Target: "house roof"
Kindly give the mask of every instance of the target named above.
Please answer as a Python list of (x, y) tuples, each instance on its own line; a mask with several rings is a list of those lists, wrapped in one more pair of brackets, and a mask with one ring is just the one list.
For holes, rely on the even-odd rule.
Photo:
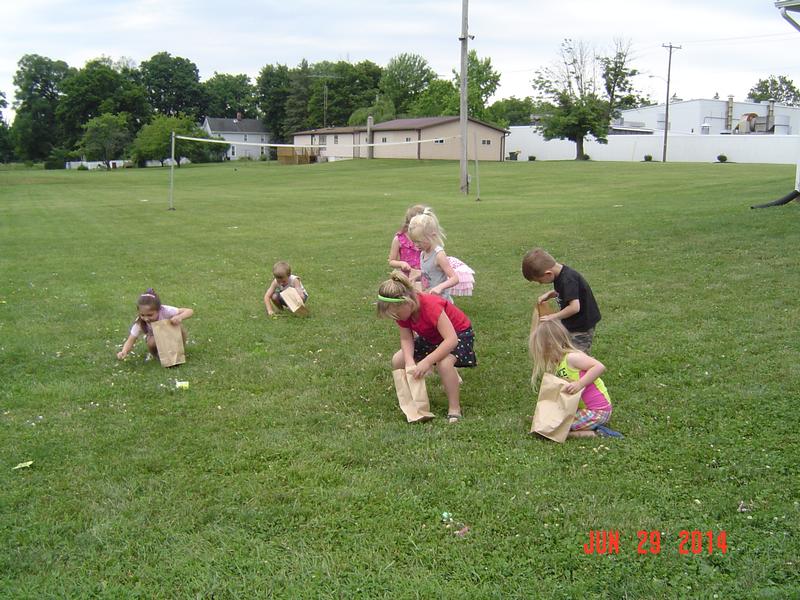
[(220, 118), (205, 117), (211, 132), (252, 133), (267, 133), (266, 129), (261, 121), (257, 119), (242, 119)]
[[(375, 124), (372, 131), (421, 130), (430, 127), (460, 120), (458, 116), (440, 116), (438, 117), (425, 117), (401, 119), (396, 119)], [(366, 126), (356, 126), (352, 127), (330, 127), (306, 130), (295, 132), (290, 135), (308, 135), (312, 134), (317, 135), (323, 134), (350, 133), (366, 131)], [(480, 124), (504, 133), (508, 133), (508, 131), (496, 126), (470, 117), (469, 122)]]

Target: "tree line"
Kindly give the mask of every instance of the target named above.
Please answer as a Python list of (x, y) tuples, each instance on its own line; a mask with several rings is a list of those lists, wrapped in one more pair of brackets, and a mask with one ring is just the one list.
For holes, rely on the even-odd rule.
[[(105, 161), (125, 155), (137, 161), (165, 159), (169, 154), (169, 131), (196, 137), (207, 136), (198, 125), (204, 116), (261, 119), (274, 141), (286, 142), (293, 132), (326, 126), (362, 125), (370, 114), (379, 122), (395, 118), (452, 115), (459, 112), (459, 75), (454, 69), (449, 79), (438, 77), (423, 56), (405, 53), (393, 57), (384, 68), (366, 59), (358, 63), (323, 61), (311, 64), (304, 60), (294, 67), (267, 63), (253, 82), (248, 75), (217, 73), (201, 83), (197, 66), (189, 59), (160, 52), (138, 65), (128, 59), (113, 60), (107, 57), (90, 60), (81, 68), (70, 67), (66, 62), (34, 54), (22, 56), (14, 77), (16, 117), (10, 127), (2, 118), (2, 110), (8, 106), (5, 94), (0, 90), (0, 161), (23, 160), (61, 164), (72, 156)], [(490, 61), (471, 50), (468, 59), (468, 108), (470, 117), (504, 127), (534, 123), (547, 139), (569, 139), (576, 143), (577, 158), (583, 158), (582, 141), (588, 134), (603, 142), (610, 122), (623, 109), (651, 103), (634, 90), (633, 79), (639, 72), (630, 65), (629, 46), (618, 40), (609, 55), (599, 55), (583, 43), (565, 39), (554, 64), (538, 71), (532, 83), (533, 95), (520, 99), (514, 97), (487, 104), (499, 86), (500, 76)], [(800, 95), (789, 79), (772, 77), (757, 83), (750, 94), (756, 99), (766, 95), (787, 103), (800, 103)], [(185, 144), (181, 152), (195, 161), (220, 159), (220, 148), (204, 144)]]

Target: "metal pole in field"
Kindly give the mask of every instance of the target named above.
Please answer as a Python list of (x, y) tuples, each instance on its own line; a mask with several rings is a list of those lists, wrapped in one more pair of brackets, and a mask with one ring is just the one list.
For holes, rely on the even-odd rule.
[(673, 46), (670, 41), (669, 45), (662, 44), (662, 47), (669, 48), (668, 68), (666, 84), (666, 96), (665, 115), (664, 136), (663, 145), (662, 162), (667, 162), (667, 143), (669, 124), (669, 104), (670, 98), (669, 94), (670, 90), (671, 64), (672, 53), (673, 49), (681, 49), (681, 46)]
[(462, 28), (460, 40), (461, 44), (460, 89), (460, 120), (461, 142), (460, 165), (460, 191), (465, 195), (469, 193), (467, 148), (468, 144), (467, 130), (468, 124), (467, 87), (468, 69), (468, 0), (462, 0)]
[(478, 154), (479, 148), (477, 142), (477, 133), (472, 134), (474, 138), (475, 158), (475, 168), (476, 190), (476, 201), (481, 201), (480, 194), (479, 169), (479, 163)]
[(174, 177), (175, 157), (175, 133), (176, 132), (172, 131), (171, 136), (171, 153), (170, 176), (169, 201), (169, 206), (168, 210), (175, 210), (173, 200)]

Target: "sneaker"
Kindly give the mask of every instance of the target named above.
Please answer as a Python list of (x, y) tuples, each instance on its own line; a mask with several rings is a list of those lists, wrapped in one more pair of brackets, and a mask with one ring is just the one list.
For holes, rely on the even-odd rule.
[(624, 435), (618, 432), (603, 425), (598, 425), (593, 429), (598, 435), (603, 437), (624, 438)]

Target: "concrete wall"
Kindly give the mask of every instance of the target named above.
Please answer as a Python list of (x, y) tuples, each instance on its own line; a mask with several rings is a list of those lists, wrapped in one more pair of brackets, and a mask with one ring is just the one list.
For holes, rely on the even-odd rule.
[[(715, 162), (718, 155), (725, 154), (729, 161), (744, 163), (796, 164), (800, 156), (800, 135), (698, 135), (669, 132), (667, 159), (674, 162)], [(663, 130), (652, 135), (619, 135), (609, 136), (609, 143), (605, 145), (586, 139), (583, 149), (592, 160), (607, 161), (641, 161), (646, 153), (652, 155), (654, 162), (662, 159), (663, 139)], [(519, 160), (526, 161), (529, 155), (536, 156), (536, 160), (569, 160), (575, 158), (575, 143), (562, 140), (545, 141), (541, 135), (530, 126), (512, 126), (510, 135), (506, 141), (506, 153), (520, 150)]]

